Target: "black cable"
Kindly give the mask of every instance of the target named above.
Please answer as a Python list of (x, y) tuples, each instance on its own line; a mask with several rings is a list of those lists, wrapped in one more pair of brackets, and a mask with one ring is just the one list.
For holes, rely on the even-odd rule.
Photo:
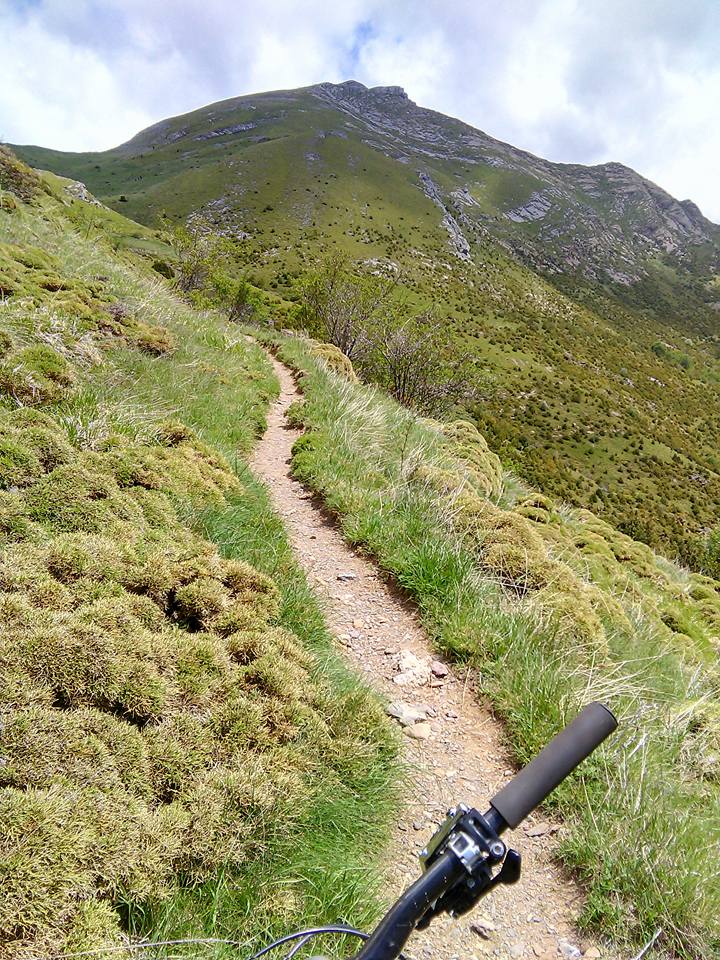
[(336, 925), (305, 929), (285, 936), (274, 941), (251, 956), (246, 960), (257, 960), (265, 954), (293, 940), (303, 938), (310, 938), (315, 936), (329, 933), (338, 934), (345, 934), (358, 937), (363, 940), (367, 940), (370, 936), (363, 932), (350, 927)]

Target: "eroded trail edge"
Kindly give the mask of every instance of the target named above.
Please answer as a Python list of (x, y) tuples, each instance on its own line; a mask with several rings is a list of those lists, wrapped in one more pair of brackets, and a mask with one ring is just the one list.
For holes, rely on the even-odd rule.
[[(481, 806), (514, 774), (502, 743), (500, 725), (472, 694), (466, 674), (438, 660), (414, 612), (392, 592), (372, 562), (355, 554), (301, 484), (290, 476), (291, 447), (300, 432), (286, 426), (285, 411), (300, 395), (289, 368), (271, 357), (282, 390), (268, 417), (268, 428), (255, 450), (250, 466), (268, 488), (275, 508), (286, 523), (294, 550), (309, 579), (324, 602), (327, 623), (351, 664), (386, 698), (403, 729), (406, 759), (414, 772), (408, 783), (406, 802), (388, 857), (388, 899), (419, 875), (417, 854), (449, 807), (460, 802)], [(611, 956), (572, 927), (582, 902), (582, 893), (551, 860), (559, 827), (538, 815), (506, 839), (523, 854), (523, 876), (519, 884), (494, 892), (471, 914), (457, 921), (438, 919), (429, 930), (415, 936), (408, 946), (411, 957), (472, 960), (474, 956), (558, 958)]]

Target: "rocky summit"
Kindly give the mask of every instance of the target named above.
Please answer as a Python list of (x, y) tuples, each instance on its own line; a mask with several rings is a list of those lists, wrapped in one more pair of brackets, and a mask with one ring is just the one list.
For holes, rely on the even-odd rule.
[(147, 218), (165, 197), (169, 176), (177, 183), (178, 166), (211, 174), (185, 193), (176, 206), (188, 214), (211, 186), (204, 200), (244, 224), (248, 207), (242, 202), (244, 174), (252, 174), (257, 163), (276, 165), (278, 152), (284, 153), (286, 178), (296, 161), (342, 179), (353, 178), (361, 158), (353, 149), (359, 142), (382, 165), (403, 166), (402, 179), (422, 192), (439, 209), (451, 252), (464, 259), (473, 257), (473, 247), (490, 238), (533, 267), (549, 274), (575, 274), (592, 282), (629, 287), (652, 276), (659, 256), (681, 274), (695, 274), (700, 262), (720, 265), (720, 228), (705, 218), (692, 200), (679, 201), (641, 175), (617, 162), (593, 166), (553, 163), (506, 144), (465, 123), (416, 105), (400, 86), (367, 87), (353, 80), (338, 84), (322, 83), (307, 88), (235, 98), (153, 125), (122, 146), (100, 154), (60, 154), (36, 148), (16, 148), (28, 161), (76, 176), (106, 201), (142, 199), (142, 209), (126, 208)]

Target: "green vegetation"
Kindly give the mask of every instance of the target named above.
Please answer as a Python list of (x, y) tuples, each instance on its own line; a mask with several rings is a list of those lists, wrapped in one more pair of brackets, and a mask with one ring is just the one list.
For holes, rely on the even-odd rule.
[[(708, 574), (717, 570), (708, 541), (720, 504), (720, 467), (717, 444), (720, 428), (717, 289), (720, 272), (720, 235), (717, 228), (619, 164), (590, 168), (544, 163), (441, 115), (417, 113), (401, 101), (368, 102), (376, 121), (365, 125), (362, 106), (348, 114), (339, 100), (307, 89), (236, 98), (171, 119), (102, 154), (65, 154), (34, 147), (21, 148), (30, 163), (78, 178), (112, 207), (148, 225), (145, 238), (131, 243), (161, 243), (152, 230), (164, 215), (176, 225), (202, 218), (235, 243), (236, 275), (263, 289), (262, 300), (281, 327), (291, 325), (301, 283), (320, 258), (335, 254), (355, 262), (366, 279), (396, 283), (414, 314), (432, 307), (454, 352), (475, 367), (476, 399), (464, 401), (465, 416), (474, 421), (504, 465), (542, 492), (591, 511), (667, 556)], [(429, 176), (439, 198), (469, 241), (470, 260), (454, 257), (440, 210), (417, 172)], [(548, 210), (536, 220), (507, 217), (538, 197)], [(667, 252), (658, 240), (669, 231), (678, 249)], [(675, 230), (686, 218), (688, 234)], [(662, 219), (671, 208), (675, 221)]]
[(586, 883), (588, 899), (582, 922), (629, 945), (645, 940), (660, 926), (667, 953), (690, 958), (713, 956), (720, 945), (717, 873), (720, 814), (720, 736), (717, 657), (720, 646), (720, 584), (670, 564), (586, 510), (570, 509), (534, 492), (505, 472), (471, 423), (441, 424), (418, 418), (377, 391), (337, 376), (308, 340), (265, 335), (284, 359), (300, 370), (304, 402), (292, 409), (293, 422), (307, 428), (294, 450), (294, 474), (322, 497), (339, 520), (346, 537), (375, 556), (417, 602), (424, 622), (440, 650), (475, 666), (478, 688), (504, 718), (519, 762), (526, 761), (583, 703), (596, 698), (609, 702), (622, 718), (621, 732), (551, 800), (571, 825), (562, 842), (562, 857)]
[(117, 245), (118, 217), (98, 210), (91, 229), (78, 227), (75, 204), (3, 151), (0, 162), (13, 175), (0, 178), (0, 545), (0, 721), (3, 730), (0, 772), (0, 940), (6, 957), (123, 948), (130, 938), (206, 936), (245, 940), (309, 921), (346, 919), (363, 925), (374, 916), (372, 863), (392, 811), (395, 742), (378, 702), (335, 660), (318, 606), (291, 555), (282, 527), (244, 464), (278, 387), (263, 352), (217, 315), (193, 311), (175, 297), (153, 269), (154, 248), (142, 259)]
[(365, 379), (376, 383), (402, 404), (421, 413), (439, 415), (474, 395), (469, 368), (454, 356), (454, 343), (432, 310), (418, 312), (404, 302), (402, 287), (398, 287), (395, 280), (364, 276), (342, 257), (332, 256), (305, 278), (301, 285), (300, 307), (293, 319), (295, 324), (325, 342), (315, 350), (326, 351), (328, 361), (339, 353), (344, 355), (348, 363), (358, 365)]
[[(174, 280), (198, 308), (219, 306), (227, 318), (314, 333), (331, 344), (265, 334), (304, 375), (305, 400), (290, 415), (307, 430), (294, 451), (295, 472), (338, 514), (348, 538), (371, 552), (413, 597), (438, 648), (474, 666), (480, 690), (503, 716), (519, 761), (527, 759), (583, 702), (608, 698), (624, 720), (623, 732), (552, 800), (569, 822), (561, 853), (589, 890), (583, 922), (632, 945), (661, 929), (666, 953), (695, 960), (720, 950), (717, 872), (720, 816), (719, 590), (720, 431), (718, 317), (720, 229), (619, 164), (587, 168), (547, 164), (438, 114), (416, 113), (400, 98), (347, 107), (343, 91), (308, 89), (229, 100), (159, 124), (104, 154), (64, 154), (27, 146), (21, 154), (36, 166), (79, 178), (113, 210), (83, 199), (83, 185), (33, 171), (0, 151), (1, 387), (7, 414), (0, 453), (3, 527), (19, 573), (30, 563), (38, 600), (28, 580), (7, 594), (81, 631), (98, 604), (119, 598), (138, 645), (126, 655), (109, 614), (91, 622), (106, 640), (109, 661), (133, 659), (132, 675), (110, 670), (112, 703), (69, 673), (64, 697), (80, 697), (78, 706), (42, 702), (54, 645), (32, 646), (37, 617), (14, 607), (29, 647), (12, 696), (30, 697), (26, 709), (94, 710), (143, 739), (200, 697), (210, 719), (230, 700), (246, 698), (272, 712), (269, 735), (251, 748), (254, 764), (284, 760), (294, 804), (285, 832), (261, 813), (260, 842), (241, 851), (251, 868), (160, 858), (155, 887), (143, 894), (112, 874), (113, 887), (71, 899), (79, 932), (72, 944), (107, 936), (109, 918), (134, 934), (272, 929), (301, 917), (361, 917), (368, 844), (379, 828), (368, 804), (387, 793), (389, 743), (372, 704), (328, 663), (321, 623), (277, 524), (242, 464), (275, 387), (260, 353), (214, 313), (200, 315), (172, 299), (162, 277)], [(440, 333), (431, 359), (444, 371), (466, 360), (472, 389), (452, 397), (449, 423), (420, 419), (356, 377), (375, 379), (413, 407), (428, 413), (358, 347), (357, 318), (380, 325), (401, 306), (409, 317), (435, 317)], [(148, 779), (125, 785), (140, 810), (178, 812), (169, 834), (192, 857), (185, 826), (208, 767), (178, 774), (177, 798), (157, 800), (152, 754), (146, 747)], [(125, 584), (126, 567), (187, 541), (203, 562), (158, 600)], [(336, 336), (321, 312), (337, 303), (316, 285), (315, 317), (306, 308), (320, 261), (352, 264), (359, 306)], [(112, 562), (65, 582), (53, 570), (88, 561), (81, 541), (51, 560), (48, 544), (79, 533), (119, 544)], [(244, 624), (226, 570), (249, 562), (257, 589), (243, 604), (263, 607), (265, 622)], [(347, 752), (322, 754), (329, 716), (344, 730), (348, 707), (368, 720)], [(189, 668), (178, 653), (177, 635), (205, 644)], [(53, 424), (19, 422), (17, 407), (51, 414)], [(285, 814), (280, 780), (264, 800)], [(221, 760), (236, 757), (231, 724)], [(410, 327), (400, 355), (424, 332)], [(340, 874), (323, 878), (322, 865), (337, 862)]]

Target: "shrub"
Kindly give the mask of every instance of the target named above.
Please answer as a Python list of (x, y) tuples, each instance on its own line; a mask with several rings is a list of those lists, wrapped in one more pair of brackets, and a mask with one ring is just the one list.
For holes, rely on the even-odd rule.
[(257, 301), (250, 283), (245, 278), (233, 278), (225, 271), (216, 269), (210, 277), (216, 300), (230, 322), (247, 323), (251, 321), (257, 309)]
[(367, 343), (363, 350), (363, 372), (402, 404), (422, 414), (431, 416), (444, 414), (457, 403), (470, 401), (474, 395), (469, 367), (458, 356), (444, 322), (437, 319), (431, 311), (409, 316), (394, 316), (389, 312), (366, 332)]
[(339, 348), (331, 343), (318, 344), (313, 348), (314, 355), (321, 359), (334, 373), (351, 382), (357, 382), (358, 379), (353, 367), (352, 362)]
[(300, 322), (308, 327), (310, 332), (338, 348), (346, 356), (351, 360), (363, 345), (370, 327), (390, 304), (395, 284), (395, 280), (382, 280), (353, 273), (350, 264), (342, 255), (330, 257), (313, 273), (306, 278), (301, 288)]
[(167, 279), (173, 279), (174, 275), (174, 271), (168, 262), (164, 260), (157, 259), (152, 262), (152, 268), (159, 274)]

